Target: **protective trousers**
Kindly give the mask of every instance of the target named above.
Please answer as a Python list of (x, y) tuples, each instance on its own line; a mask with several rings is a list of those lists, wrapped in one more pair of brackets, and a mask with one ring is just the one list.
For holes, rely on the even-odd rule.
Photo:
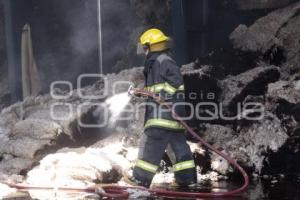
[(160, 128), (148, 128), (142, 137), (140, 142), (139, 153), (137, 162), (133, 171), (133, 175), (135, 179), (142, 183), (142, 185), (148, 187), (151, 183), (153, 178), (156, 173), (162, 158), (168, 145), (169, 144), (174, 152), (176, 159), (176, 163), (173, 163), (173, 170), (175, 174), (175, 178), (178, 185), (187, 185), (197, 182), (196, 174), (195, 165), (189, 145), (187, 144), (185, 136), (183, 131), (178, 132)]

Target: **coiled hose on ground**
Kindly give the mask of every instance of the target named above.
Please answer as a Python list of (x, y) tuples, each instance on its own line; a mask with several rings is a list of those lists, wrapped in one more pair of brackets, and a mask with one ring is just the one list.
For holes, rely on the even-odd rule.
[[(128, 189), (135, 189), (149, 192), (151, 194), (156, 196), (160, 196), (172, 198), (180, 197), (181, 198), (216, 198), (233, 196), (242, 192), (246, 189), (249, 184), (249, 177), (245, 171), (234, 159), (215, 148), (202, 139), (196, 132), (183, 121), (179, 119), (181, 118), (173, 110), (169, 104), (164, 104), (164, 101), (157, 96), (153, 93), (143, 90), (136, 89), (132, 89), (134, 94), (150, 97), (152, 97), (156, 102), (165, 106), (168, 110), (172, 112), (174, 118), (178, 119), (178, 120), (189, 133), (203, 145), (209, 149), (225, 159), (231, 164), (238, 169), (238, 170), (242, 175), (244, 179), (244, 183), (241, 187), (231, 191), (223, 192), (211, 192), (213, 193), (192, 192), (170, 191), (166, 189), (149, 189), (142, 187), (121, 186), (115, 185), (104, 185), (86, 188), (67, 188), (69, 187), (61, 188), (57, 188), (57, 190), (69, 191), (73, 191), (95, 193), (102, 197), (105, 197), (109, 199), (127, 199), (129, 196)], [(22, 185), (18, 184), (8, 183), (9, 186), (19, 189), (24, 190), (52, 190), (53, 188), (42, 187), (26, 185)]]

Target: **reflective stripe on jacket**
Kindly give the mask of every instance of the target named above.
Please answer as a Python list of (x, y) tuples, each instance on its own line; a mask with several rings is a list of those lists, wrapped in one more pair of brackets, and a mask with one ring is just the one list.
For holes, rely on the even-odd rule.
[[(175, 62), (167, 52), (161, 53), (150, 53), (146, 59), (144, 72), (145, 78), (145, 90), (155, 93), (165, 99), (167, 103), (172, 103), (173, 105), (177, 105), (174, 103), (180, 103), (184, 102), (184, 87), (183, 78), (181, 74), (180, 69)], [(148, 99), (146, 102), (150, 104), (146, 106), (145, 121), (145, 129), (152, 127), (156, 127), (169, 129), (174, 130), (182, 130), (183, 128), (179, 122), (173, 118), (171, 112), (161, 111), (165, 108), (160, 106), (152, 99)], [(175, 112), (181, 116), (185, 116), (185, 111), (184, 106), (175, 106)]]

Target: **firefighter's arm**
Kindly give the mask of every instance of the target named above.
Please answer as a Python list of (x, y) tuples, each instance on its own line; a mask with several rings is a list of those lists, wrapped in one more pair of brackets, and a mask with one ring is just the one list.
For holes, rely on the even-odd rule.
[(177, 91), (178, 90), (183, 90), (184, 88), (183, 84), (183, 79), (181, 74), (180, 69), (175, 62), (176, 61), (170, 60), (166, 60), (161, 63), (161, 70), (160, 72), (162, 77), (165, 81)]
[(181, 103), (176, 105), (174, 106), (176, 107), (171, 107), (174, 109), (175, 113), (181, 117), (184, 117), (186, 114), (185, 109), (185, 105), (183, 105), (185, 97), (184, 96), (184, 84), (182, 75), (180, 69), (175, 62), (176, 61), (171, 60), (167, 60), (162, 63), (161, 68), (162, 68), (161, 73), (161, 75), (167, 84), (173, 88), (168, 93), (173, 95), (172, 96), (168, 102), (172, 102), (173, 105), (177, 103)]

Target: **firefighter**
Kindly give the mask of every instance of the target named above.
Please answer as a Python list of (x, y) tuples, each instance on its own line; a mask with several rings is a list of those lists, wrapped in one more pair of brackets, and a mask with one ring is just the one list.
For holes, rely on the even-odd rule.
[[(129, 181), (141, 186), (149, 187), (158, 169), (163, 156), (168, 145), (170, 145), (176, 157), (176, 163), (173, 163), (173, 172), (175, 173), (176, 183), (182, 186), (187, 186), (196, 183), (196, 174), (195, 165), (189, 145), (187, 143), (183, 126), (173, 117), (171, 112), (168, 112), (160, 105), (151, 98), (147, 98), (144, 131), (140, 142), (138, 158)], [(138, 46), (138, 53), (142, 52), (146, 54), (146, 58), (144, 71), (145, 79), (145, 89), (163, 97), (166, 103), (172, 104), (177, 114), (184, 116), (185, 111), (183, 106), (178, 105), (184, 101), (184, 88), (183, 79), (180, 70), (170, 53), (170, 39), (161, 31), (157, 29), (150, 29), (142, 34)]]

